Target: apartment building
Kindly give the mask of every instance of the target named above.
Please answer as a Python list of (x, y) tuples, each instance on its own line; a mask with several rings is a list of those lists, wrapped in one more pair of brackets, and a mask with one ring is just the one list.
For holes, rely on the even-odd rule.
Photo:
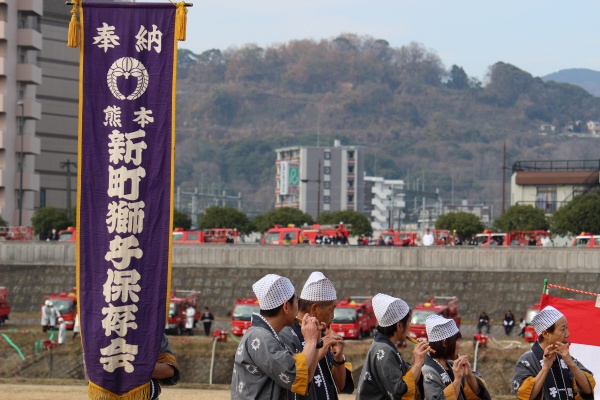
[(299, 146), (276, 149), (276, 197), (275, 208), (288, 207), (297, 208), (309, 214), (316, 219), (321, 212), (347, 210), (363, 211), (364, 193), (363, 186), (364, 164), (363, 149), (358, 146), (342, 146), (337, 139), (332, 147), (303, 147)]

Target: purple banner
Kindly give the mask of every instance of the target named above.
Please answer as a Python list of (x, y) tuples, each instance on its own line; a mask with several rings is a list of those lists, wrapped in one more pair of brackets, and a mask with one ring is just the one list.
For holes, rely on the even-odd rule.
[(156, 362), (165, 325), (171, 266), (171, 223), (173, 191), (174, 109), (176, 47), (174, 37), (176, 8), (173, 4), (139, 3), (85, 3), (81, 6), (80, 125), (79, 130), (78, 251), (77, 269), (81, 333), (92, 398), (114, 394), (128, 398), (141, 398), (140, 394), (146, 391)]

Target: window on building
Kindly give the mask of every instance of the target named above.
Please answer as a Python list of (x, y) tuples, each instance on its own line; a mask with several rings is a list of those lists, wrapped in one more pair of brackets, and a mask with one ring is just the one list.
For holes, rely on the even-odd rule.
[(40, 208), (46, 207), (46, 189), (40, 189)]
[(353, 203), (353, 195), (348, 195), (347, 197), (347, 201), (351, 203), (352, 201)]
[(324, 184), (324, 188), (326, 189), (330, 189), (331, 187), (331, 182), (329, 181), (325, 181)]
[(330, 196), (324, 196), (324, 203), (326, 204), (330, 204), (331, 198), (330, 200)]
[(551, 213), (555, 212), (557, 207), (556, 197), (556, 193), (557, 189), (556, 186), (537, 186), (536, 204), (536, 208), (543, 209), (545, 213)]
[(353, 174), (354, 172), (354, 166), (348, 166), (348, 172), (349, 174)]
[(353, 159), (354, 157), (354, 151), (348, 151), (347, 153), (348, 159)]
[(349, 180), (347, 183), (347, 187), (349, 188), (353, 188), (354, 186), (354, 182), (353, 180)]
[(331, 159), (331, 152), (327, 151), (325, 152), (324, 153), (324, 159), (328, 160)]
[(324, 174), (327, 175), (331, 174), (331, 167), (327, 167), (329, 166), (325, 167), (324, 168)]

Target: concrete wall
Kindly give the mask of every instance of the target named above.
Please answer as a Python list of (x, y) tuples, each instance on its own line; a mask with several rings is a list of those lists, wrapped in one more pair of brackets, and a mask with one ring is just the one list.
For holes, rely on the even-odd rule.
[[(172, 289), (200, 289), (201, 305), (208, 305), (219, 315), (224, 316), (237, 298), (252, 296), (251, 285), (266, 273), (276, 273), (289, 277), (299, 293), (311, 271), (321, 270), (336, 284), (339, 298), (350, 295), (372, 295), (382, 292), (401, 297), (413, 306), (430, 295), (458, 295), (463, 318), (474, 319), (483, 309), (498, 321), (506, 309), (511, 309), (518, 318), (540, 296), (544, 278), (549, 278), (551, 283), (593, 292), (599, 292), (600, 253), (592, 250), (535, 248), (484, 249), (470, 248), (398, 248), (356, 247), (338, 248), (290, 247), (270, 248), (253, 245), (241, 246), (178, 246), (174, 248)], [(9, 298), (14, 311), (29, 312), (38, 310), (42, 295), (75, 286), (75, 246), (64, 244), (23, 244), (1, 243), (0, 248), (0, 285), (9, 287)], [(551, 293), (572, 298), (583, 298), (579, 295), (552, 289)]]

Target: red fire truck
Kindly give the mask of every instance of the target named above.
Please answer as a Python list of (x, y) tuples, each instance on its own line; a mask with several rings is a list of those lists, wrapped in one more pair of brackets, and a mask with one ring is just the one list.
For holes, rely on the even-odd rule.
[(433, 314), (437, 314), (449, 319), (453, 319), (459, 329), (461, 324), (461, 319), (458, 314), (458, 298), (455, 296), (432, 296), (423, 303), (418, 304), (412, 311), (411, 324), (409, 334), (415, 338), (427, 338), (425, 323), (427, 317)]
[(452, 235), (450, 231), (449, 230), (439, 229), (433, 229), (430, 231), (432, 235), (433, 233), (434, 239), (434, 245), (440, 246), (444, 246), (449, 245), (452, 243)]
[(73, 329), (75, 317), (77, 313), (77, 297), (76, 288), (71, 288), (70, 290), (66, 290), (57, 294), (53, 292), (51, 295), (43, 296), (42, 301), (42, 307), (47, 299), (53, 303), (53, 307), (57, 309), (64, 320), (68, 329)]
[(20, 226), (0, 226), (0, 239), (3, 240), (22, 240), (20, 241), (34, 240), (35, 236), (32, 227)]
[(261, 240), (261, 244), (266, 245), (293, 245), (306, 243), (311, 244), (317, 244), (316, 239), (319, 233), (324, 237), (327, 235), (332, 238), (338, 234), (343, 235), (347, 240), (349, 236), (348, 225), (341, 223), (337, 225), (322, 225), (318, 224), (308, 225), (298, 228), (291, 224), (285, 227), (277, 225), (267, 231)]
[(59, 241), (66, 242), (75, 242), (76, 240), (76, 228), (72, 227), (68, 227), (68, 228), (64, 230), (60, 230), (58, 233)]
[(600, 235), (594, 235), (588, 232), (582, 232), (581, 234), (576, 236), (572, 243), (572, 247), (583, 248), (596, 248), (600, 247)]
[(501, 246), (510, 246), (513, 240), (513, 235), (509, 233), (494, 233), (488, 230), (487, 230), (482, 233), (475, 235), (475, 245), (480, 247)]
[(377, 325), (377, 321), (372, 306), (372, 297), (358, 296), (352, 296), (343, 299), (337, 303), (334, 313), (334, 317), (330, 326), (331, 330), (336, 332), (346, 339), (350, 338), (361, 339), (366, 336), (369, 336)]
[(237, 299), (231, 314), (232, 318), (231, 325), (232, 323), (231, 333), (238, 336), (242, 336), (250, 327), (251, 323), (252, 313), (260, 313), (259, 303), (256, 297), (249, 298), (243, 298)]
[(194, 317), (194, 328), (200, 318), (200, 314), (198, 308), (198, 303), (199, 295), (197, 291), (189, 290), (173, 290), (170, 297), (168, 321), (165, 327), (165, 333), (169, 333), (177, 335), (181, 335), (185, 331), (186, 319), (186, 310), (190, 304), (196, 311)]
[(11, 309), (8, 303), (8, 289), (5, 287), (0, 287), (0, 326), (4, 324), (6, 320), (10, 319), (9, 318), (10, 311)]
[(526, 323), (524, 335), (524, 340), (528, 342), (534, 342), (539, 338), (535, 330), (531, 324), (532, 319), (539, 313), (540, 309), (540, 303), (536, 303), (531, 306), (528, 309), (525, 316), (525, 323)]
[(181, 228), (176, 228), (173, 232), (173, 244), (195, 244), (218, 243), (238, 243), (238, 232), (236, 229), (228, 228), (215, 228), (204, 230), (200, 230), (187, 231)]
[(418, 234), (414, 232), (397, 232), (392, 229), (388, 229), (387, 231), (381, 233), (378, 238), (376, 242), (377, 245), (387, 245), (391, 239), (395, 246), (402, 246), (406, 247), (413, 246), (417, 246), (416, 242), (418, 241)]

